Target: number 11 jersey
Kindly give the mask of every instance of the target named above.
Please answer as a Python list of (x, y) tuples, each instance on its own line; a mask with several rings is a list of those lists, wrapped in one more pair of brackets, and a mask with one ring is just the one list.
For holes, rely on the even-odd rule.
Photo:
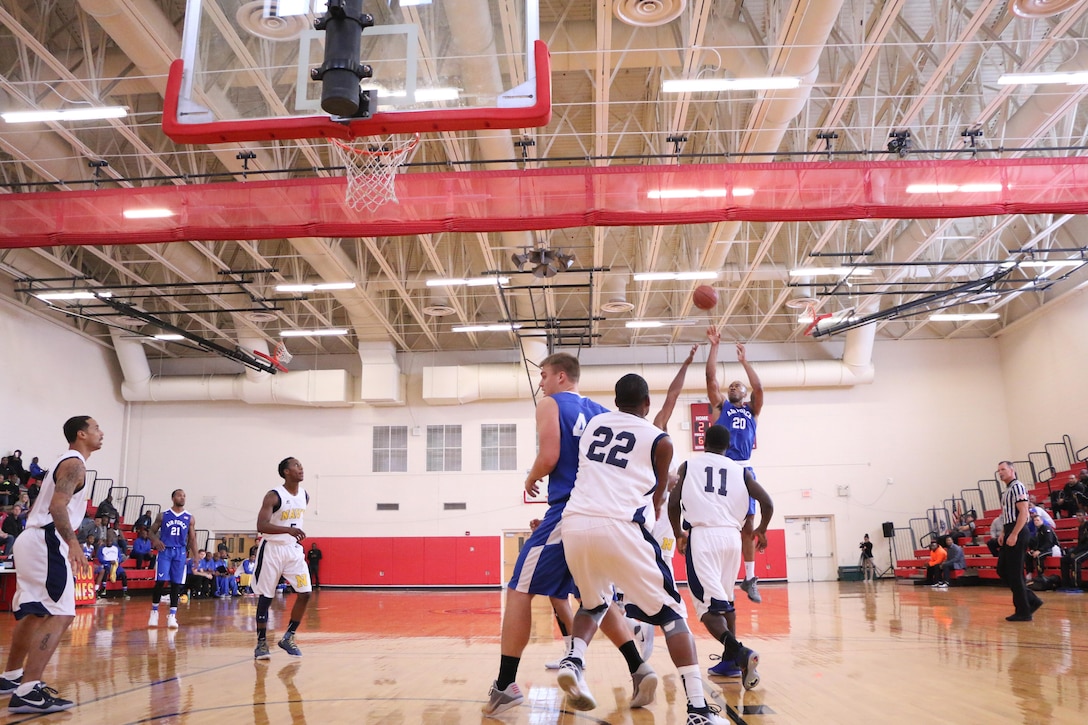
[(693, 455), (686, 463), (686, 473), (683, 483), (681, 498), (681, 511), (683, 520), (691, 526), (731, 527), (740, 531), (749, 509), (749, 494), (744, 481), (744, 470), (741, 465), (721, 454), (706, 452)]

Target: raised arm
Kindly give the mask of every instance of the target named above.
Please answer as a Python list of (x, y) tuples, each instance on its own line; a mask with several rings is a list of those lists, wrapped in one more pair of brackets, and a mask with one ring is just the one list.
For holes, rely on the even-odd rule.
[(49, 512), (53, 520), (56, 532), (68, 544), (68, 560), (75, 575), (86, 576), (89, 572), (89, 566), (68, 515), (67, 507), (75, 493), (85, 481), (86, 471), (84, 464), (78, 458), (66, 458), (58, 467), (54, 475), (55, 481), (55, 488), (48, 507)]
[(653, 501), (655, 516), (660, 514), (668, 488), (669, 474), (673, 453), (673, 445), (670, 437), (663, 433), (654, 446), (654, 458), (653, 463), (657, 485), (654, 490)]
[(725, 397), (721, 392), (717, 376), (717, 356), (721, 338), (720, 334), (716, 328), (710, 327), (707, 332), (709, 347), (705, 368), (707, 394), (712, 410), (722, 407)]
[(536, 407), (536, 425), (538, 441), (538, 449), (536, 457), (524, 483), (525, 491), (532, 497), (539, 495), (539, 481), (553, 471), (559, 459), (560, 452), (561, 436), (558, 405), (552, 397), (544, 397)]
[(263, 499), (257, 522), (257, 532), (267, 534), (287, 534), (293, 536), (299, 543), (306, 537), (302, 529), (291, 526), (281, 526), (271, 522), (272, 515), (277, 505), (281, 503), (279, 495), (274, 491), (268, 491)]
[(749, 406), (754, 416), (758, 417), (761, 411), (763, 404), (764, 393), (762, 384), (759, 377), (752, 366), (747, 360), (745, 347), (742, 343), (738, 342), (736, 346), (738, 361), (741, 365), (747, 374), (750, 392), (750, 399)]
[(688, 534), (682, 529), (681, 514), (682, 489), (686, 476), (686, 462), (681, 464), (677, 472), (678, 481), (670, 495), (668, 503), (668, 515), (677, 544), (677, 550), (685, 554)]
[(693, 359), (699, 344), (695, 344), (691, 348), (687, 357), (684, 361), (669, 387), (662, 408), (655, 417), (653, 421), (654, 425), (662, 430), (666, 430), (677, 400), (683, 388), (687, 370)]

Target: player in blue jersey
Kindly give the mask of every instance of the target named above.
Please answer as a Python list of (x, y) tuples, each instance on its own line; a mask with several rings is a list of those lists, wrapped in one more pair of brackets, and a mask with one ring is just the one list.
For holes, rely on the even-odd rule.
[(168, 629), (177, 629), (179, 625), (176, 618), (179, 596), (186, 579), (186, 559), (197, 551), (195, 518), (185, 509), (186, 495), (182, 489), (175, 489), (172, 494), (172, 507), (157, 516), (150, 529), (149, 534), (153, 547), (157, 550), (156, 579), (152, 595), (152, 607), (148, 627), (157, 627), (159, 623), (159, 605), (165, 583), (170, 583), (170, 606), (167, 621)]
[[(501, 655), (499, 673), (489, 692), (489, 701), (482, 709), (485, 715), (497, 715), (520, 704), (524, 699), (516, 683), (517, 669), (531, 633), (531, 599), (541, 594), (563, 603), (575, 589), (573, 579), (567, 567), (559, 524), (577, 474), (579, 440), (588, 420), (607, 409), (577, 393), (580, 370), (579, 360), (566, 353), (555, 353), (540, 362), (540, 389), (545, 395), (536, 406), (538, 453), (525, 481), (525, 492), (534, 497), (540, 493), (539, 482), (548, 476), (548, 511), (520, 551), (508, 589), (501, 636)], [(649, 666), (643, 662), (626, 621), (619, 609), (611, 607), (600, 627), (624, 655), (635, 686), (631, 701), (632, 708), (651, 704), (658, 679)], [(569, 607), (558, 607), (556, 613), (563, 636), (569, 636), (572, 624)]]
[[(712, 418), (717, 414), (714, 424), (724, 426), (730, 434), (730, 445), (725, 455), (755, 475), (748, 462), (755, 444), (758, 418), (763, 406), (763, 389), (760, 379), (747, 359), (744, 344), (737, 342), (736, 347), (737, 359), (748, 376), (748, 385), (737, 379), (730, 384), (726, 396), (721, 392), (717, 378), (717, 354), (721, 336), (716, 328), (712, 327), (707, 330), (710, 347), (706, 364), (706, 376), (707, 392), (712, 408)], [(753, 535), (753, 523), (756, 501), (750, 500), (749, 511), (742, 530), (742, 554), (746, 576), (740, 585), (751, 601), (758, 603), (762, 600), (758, 590), (754, 563), (755, 547)], [(743, 402), (750, 392), (750, 398), (748, 403)]]

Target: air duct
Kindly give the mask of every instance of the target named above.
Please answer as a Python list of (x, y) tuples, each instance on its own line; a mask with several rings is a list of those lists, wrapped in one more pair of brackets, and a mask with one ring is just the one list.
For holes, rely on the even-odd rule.
[(406, 401), (406, 387), (405, 376), (401, 374), (397, 360), (395, 346), (390, 342), (359, 342), (358, 349), (361, 362), (360, 391), (359, 400), (377, 406), (404, 405)]

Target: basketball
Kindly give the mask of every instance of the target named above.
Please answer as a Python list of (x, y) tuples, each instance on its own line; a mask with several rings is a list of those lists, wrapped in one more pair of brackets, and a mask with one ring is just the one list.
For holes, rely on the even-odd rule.
[(700, 285), (695, 290), (693, 294), (693, 303), (698, 309), (709, 310), (715, 307), (718, 302), (718, 295), (715, 289), (707, 285)]

